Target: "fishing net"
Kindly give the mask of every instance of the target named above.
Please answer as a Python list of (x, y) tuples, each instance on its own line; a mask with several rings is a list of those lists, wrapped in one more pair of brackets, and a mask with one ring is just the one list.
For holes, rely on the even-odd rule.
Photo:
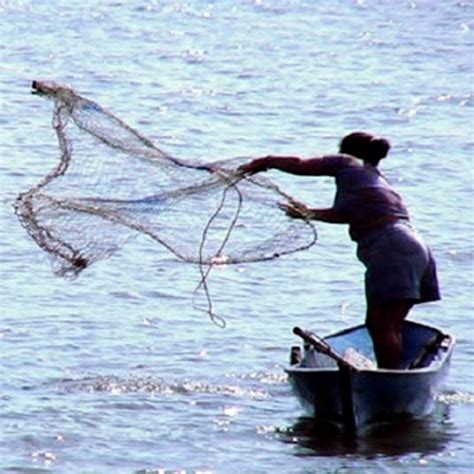
[(47, 81), (33, 81), (34, 92), (54, 100), (53, 125), (59, 145), (60, 159), (56, 166), (32, 189), (19, 195), (15, 207), (21, 222), (35, 242), (50, 255), (55, 273), (65, 276), (76, 276), (90, 265), (115, 253), (134, 236), (144, 234), (182, 261), (198, 264), (202, 278), (198, 286), (204, 286), (207, 295), (206, 278), (213, 265), (231, 264), (267, 260), (311, 247), (316, 242), (316, 230), (311, 222), (301, 219), (291, 219), (279, 208), (278, 203), (290, 203), (294, 200), (271, 181), (262, 176), (244, 176), (238, 170), (243, 158), (210, 163), (190, 163), (169, 155), (145, 137), (96, 103), (76, 93), (71, 88)]

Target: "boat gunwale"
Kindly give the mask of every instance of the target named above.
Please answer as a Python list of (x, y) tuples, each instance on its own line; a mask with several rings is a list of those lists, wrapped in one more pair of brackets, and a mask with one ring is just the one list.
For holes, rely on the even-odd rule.
[[(401, 375), (405, 376), (410, 375), (417, 375), (431, 372), (435, 372), (441, 368), (450, 356), (454, 348), (456, 341), (455, 337), (446, 333), (435, 327), (413, 321), (405, 321), (406, 324), (433, 330), (445, 336), (449, 341), (447, 348), (443, 352), (439, 360), (434, 361), (426, 367), (422, 367), (411, 369), (390, 369), (378, 368), (370, 369), (364, 368), (360, 369), (354, 368), (351, 374), (373, 373), (384, 374)], [(307, 373), (335, 373), (339, 372), (339, 367), (300, 367), (298, 363), (294, 366), (288, 366), (283, 369), (288, 374)], [(366, 324), (359, 325), (344, 329), (324, 337), (323, 340), (327, 341), (327, 339), (344, 335), (364, 328)], [(436, 353), (440, 353), (441, 349), (440, 347)]]

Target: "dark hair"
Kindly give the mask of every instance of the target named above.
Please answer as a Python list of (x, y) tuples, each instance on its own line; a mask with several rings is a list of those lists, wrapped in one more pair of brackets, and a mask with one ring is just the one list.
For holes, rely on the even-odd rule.
[(386, 157), (390, 148), (390, 143), (384, 138), (375, 136), (366, 132), (362, 132), (353, 132), (345, 136), (340, 143), (340, 153), (348, 154), (367, 162), (375, 166), (379, 163), (380, 160)]

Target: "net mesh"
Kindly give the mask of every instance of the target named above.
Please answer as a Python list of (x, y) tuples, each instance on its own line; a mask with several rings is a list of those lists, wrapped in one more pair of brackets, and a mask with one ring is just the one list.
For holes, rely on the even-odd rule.
[(95, 102), (79, 95), (71, 88), (47, 81), (33, 81), (34, 92), (52, 99), (54, 103), (52, 123), (59, 143), (60, 159), (56, 166), (33, 188), (19, 195), (15, 207), (22, 224), (37, 244), (51, 256), (55, 272), (64, 276), (75, 276), (92, 264), (115, 253), (134, 236), (144, 234), (183, 261), (199, 264), (202, 278), (200, 285), (206, 286), (206, 277), (213, 265), (261, 261), (309, 248), (316, 242), (316, 231), (312, 223), (305, 220), (288, 218), (279, 207), (278, 203), (290, 203), (294, 200), (271, 181), (261, 176), (243, 176), (238, 170), (243, 158), (203, 164), (190, 163), (167, 154), (145, 137)]

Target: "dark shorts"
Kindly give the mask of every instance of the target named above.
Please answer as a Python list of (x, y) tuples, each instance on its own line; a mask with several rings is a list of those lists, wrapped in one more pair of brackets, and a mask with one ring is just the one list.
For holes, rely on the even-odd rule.
[(436, 265), (430, 250), (412, 227), (407, 223), (397, 222), (392, 223), (362, 239), (358, 244), (357, 257), (366, 267), (365, 283), (366, 295), (368, 304), (381, 304), (396, 300), (407, 299), (413, 300), (413, 304), (439, 300), (440, 294), (436, 270)]

